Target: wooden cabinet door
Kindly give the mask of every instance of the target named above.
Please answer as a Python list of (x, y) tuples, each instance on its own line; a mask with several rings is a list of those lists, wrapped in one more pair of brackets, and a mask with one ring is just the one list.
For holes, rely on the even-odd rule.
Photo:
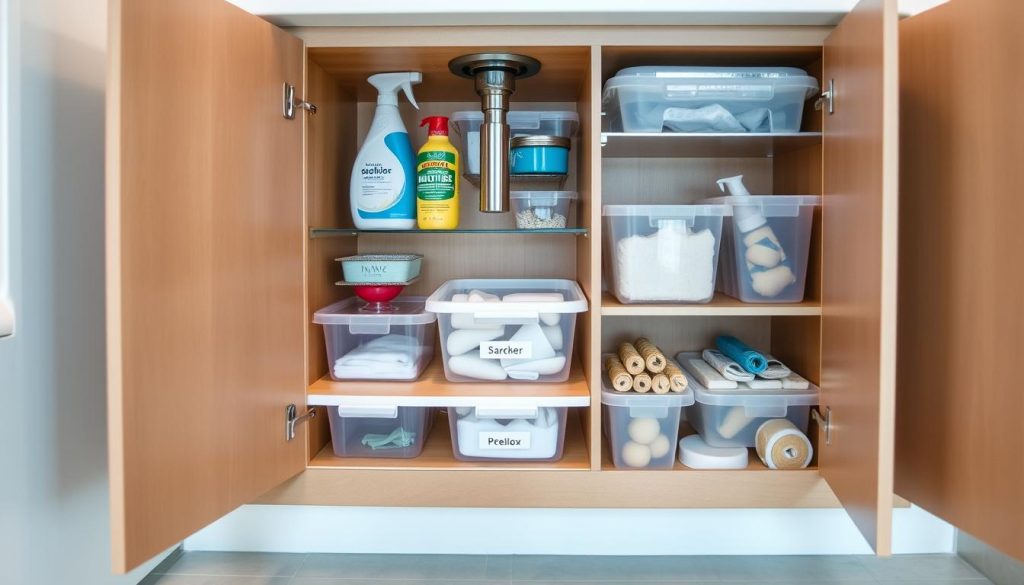
[(819, 435), (819, 465), (821, 472), (869, 543), (882, 555), (890, 554), (893, 493), (893, 449), (896, 310), (898, 125), (897, 16), (894, 0), (862, 0), (843, 20), (826, 41), (824, 49), (824, 83), (834, 80), (834, 113), (824, 113), (823, 277), (821, 412), (831, 412), (830, 438)]
[(895, 484), (897, 493), (1008, 554), (1024, 560), (1024, 435), (1021, 431), (1024, 399), (1017, 369), (1024, 336), (1024, 312), (1021, 289), (1024, 284), (1024, 263), (1016, 253), (1024, 246), (1024, 195), (1024, 115), (1020, 107), (1024, 89), (1024, 3), (1019, 0), (956, 0), (901, 22), (901, 165), (898, 381)]
[(295, 83), (302, 96), (303, 46), (300, 40), (221, 0), (116, 0), (111, 3), (110, 82), (108, 88), (107, 248), (109, 432), (113, 553), (114, 570), (128, 570), (305, 468), (305, 438), (285, 439), (286, 404), (304, 405), (304, 369), (302, 120), (282, 117), (283, 82)]

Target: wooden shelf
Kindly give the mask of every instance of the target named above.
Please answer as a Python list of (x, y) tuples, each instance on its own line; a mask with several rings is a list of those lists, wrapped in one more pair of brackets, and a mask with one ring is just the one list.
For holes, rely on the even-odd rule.
[(590, 470), (590, 458), (577, 413), (571, 410), (567, 418), (563, 458), (554, 462), (473, 462), (457, 460), (453, 454), (449, 422), (445, 413), (438, 414), (420, 457), (408, 459), (366, 458), (339, 458), (334, 453), (330, 442), (308, 464), (308, 468), (325, 469), (421, 470), (474, 470), (489, 469), (512, 470)]
[(723, 158), (772, 157), (777, 154), (821, 144), (822, 136), (821, 132), (811, 132), (780, 134), (754, 133), (724, 133), (720, 134), (702, 133), (625, 133), (607, 132), (602, 134), (602, 157), (607, 158)]
[(573, 362), (568, 381), (561, 383), (532, 383), (516, 382), (494, 383), (454, 383), (446, 380), (440, 355), (436, 355), (418, 380), (410, 382), (374, 381), (335, 381), (326, 375), (311, 385), (307, 393), (307, 405), (337, 406), (343, 402), (349, 406), (378, 403), (383, 398), (400, 397), (404, 406), (484, 406), (496, 408), (521, 405), (523, 399), (529, 399), (530, 403), (539, 406), (589, 406), (591, 393), (579, 362)]
[(558, 228), (524, 229), (505, 228), (485, 229), (426, 230), (412, 229), (376, 230), (361, 230), (353, 228), (342, 228), (314, 227), (309, 230), (309, 238), (354, 237), (361, 235), (388, 234), (433, 235), (565, 235), (588, 235), (588, 228)]
[(746, 303), (717, 292), (711, 302), (704, 304), (622, 304), (612, 294), (605, 293), (602, 298), (601, 312), (602, 316), (820, 316), (822, 312), (820, 303), (816, 301), (805, 301), (801, 303), (775, 304)]

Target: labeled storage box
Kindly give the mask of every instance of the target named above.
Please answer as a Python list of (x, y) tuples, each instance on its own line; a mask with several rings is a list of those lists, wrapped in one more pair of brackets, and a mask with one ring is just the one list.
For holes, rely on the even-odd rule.
[(425, 442), (430, 432), (436, 412), (432, 407), (408, 407), (389, 404), (385, 401), (378, 405), (347, 405), (326, 407), (329, 419), (333, 450), (338, 457), (403, 458), (413, 458), (421, 454)]
[[(576, 135), (579, 124), (578, 113), (571, 111), (510, 111), (507, 116), (511, 137), (526, 136), (552, 136), (572, 139)], [(471, 177), (480, 176), (480, 127), (484, 119), (483, 112), (479, 110), (454, 112), (450, 118), (450, 122), (455, 131), (456, 144), (460, 151), (463, 174)]]
[(694, 379), (690, 372), (684, 372), (694, 393), (695, 403), (686, 409), (687, 420), (708, 445), (714, 447), (754, 447), (756, 433), (761, 424), (771, 419), (787, 418), (802, 432), (807, 433), (810, 407), (818, 404), (818, 388), (812, 384), (806, 390), (795, 390), (707, 389)]
[(563, 452), (567, 411), (567, 407), (539, 406), (516, 408), (454, 407), (447, 410), (455, 459), (467, 461), (556, 461), (562, 458)]
[(641, 394), (633, 392), (622, 393), (611, 390), (607, 379), (603, 379), (602, 402), (604, 415), (603, 420), (604, 430), (609, 443), (614, 464), (617, 468), (636, 469), (671, 469), (674, 464), (682, 408), (694, 404), (694, 396), (689, 388), (683, 393), (654, 394), (649, 392)]
[(730, 211), (725, 205), (610, 205), (604, 207), (606, 257), (610, 263), (611, 289), (618, 300), (623, 303), (666, 302), (691, 303), (705, 303), (713, 299), (723, 219)]
[(388, 313), (361, 312), (363, 302), (353, 297), (337, 302), (314, 313), (313, 322), (323, 326), (325, 336), (328, 366), (333, 380), (384, 380), (409, 381), (417, 379), (433, 357), (436, 315), (425, 311), (425, 299), (421, 297), (400, 297), (390, 302), (396, 311)]
[(416, 254), (370, 254), (345, 257), (336, 259), (342, 265), (344, 281), (351, 284), (398, 283), (404, 283), (412, 280), (419, 276), (421, 268), (423, 256)]
[(610, 131), (635, 132), (788, 133), (799, 133), (805, 100), (818, 94), (818, 81), (801, 69), (780, 67), (632, 67), (621, 70), (605, 83), (602, 101)]
[(587, 301), (575, 281), (554, 279), (460, 279), (446, 282), (426, 300), (426, 310), (437, 315), (446, 379), (455, 382), (564, 382), (569, 376), (575, 329), (576, 314), (587, 311)]
[(814, 210), (821, 203), (818, 196), (776, 196), (717, 197), (707, 200), (708, 203), (728, 205), (733, 213), (724, 222), (718, 288), (725, 294), (749, 303), (800, 303), (804, 297)]
[(517, 229), (552, 229), (572, 227), (574, 223), (572, 213), (577, 197), (577, 193), (573, 191), (514, 191), (509, 195), (516, 222)]

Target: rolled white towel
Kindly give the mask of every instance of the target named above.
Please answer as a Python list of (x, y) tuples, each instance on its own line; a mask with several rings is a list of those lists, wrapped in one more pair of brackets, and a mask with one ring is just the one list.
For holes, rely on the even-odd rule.
[(458, 355), (449, 357), (448, 364), (449, 370), (453, 373), (462, 376), (481, 380), (498, 381), (504, 380), (508, 377), (505, 370), (498, 361), (481, 359), (477, 356), (470, 354), (464, 355)]

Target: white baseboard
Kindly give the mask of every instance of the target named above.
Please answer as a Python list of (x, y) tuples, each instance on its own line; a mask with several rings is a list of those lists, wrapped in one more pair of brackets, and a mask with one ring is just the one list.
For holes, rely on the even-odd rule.
[[(612, 555), (758, 555), (869, 554), (873, 553), (845, 512), (839, 509), (665, 510), (528, 509), (371, 508), (297, 506), (244, 506), (185, 540), (185, 550), (345, 553)], [(895, 510), (894, 553), (952, 553), (955, 549), (955, 532), (953, 527), (917, 507)]]

